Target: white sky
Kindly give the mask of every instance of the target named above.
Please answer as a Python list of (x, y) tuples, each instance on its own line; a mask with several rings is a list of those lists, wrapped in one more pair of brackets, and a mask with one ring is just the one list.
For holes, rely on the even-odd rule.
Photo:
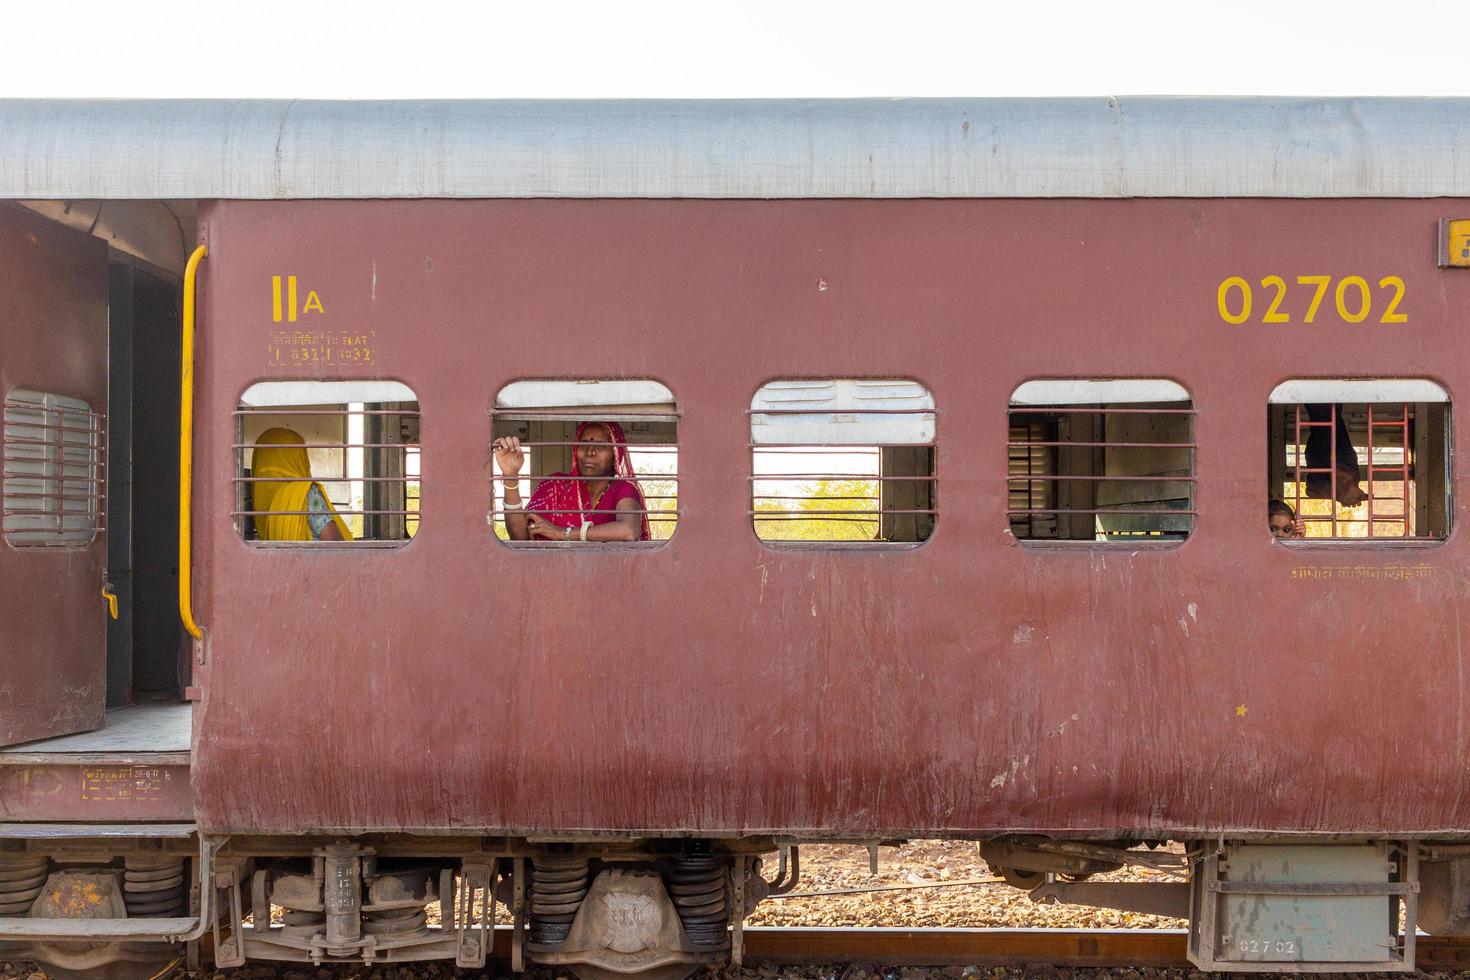
[(549, 2), (481, 3), (278, 0), (9, 0), (0, 4), (0, 97), (287, 97), (350, 98), (958, 96), (1148, 94), (1452, 95), (1470, 94), (1470, 66), (1458, 50), (1470, 26), (1468, 4), (1178, 0), (1166, 2), (1029, 2), (950, 4), (910, 0), (736, 0), (732, 2)]

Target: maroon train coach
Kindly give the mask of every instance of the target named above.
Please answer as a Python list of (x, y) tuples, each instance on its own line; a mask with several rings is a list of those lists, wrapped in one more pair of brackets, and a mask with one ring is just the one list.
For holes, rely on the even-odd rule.
[[(1416, 933), (1470, 934), (1470, 683), (1462, 657), (1470, 622), (1454, 403), (1470, 380), (1470, 101), (1087, 99), (625, 103), (0, 102), (0, 398), (4, 398), (0, 610), (0, 953), (76, 971), (152, 971), (173, 956), (330, 963), (438, 959), (479, 967), (508, 916), (512, 963), (562, 965), (589, 976), (673, 977), (742, 958), (742, 922), (761, 899), (791, 889), (806, 841), (883, 844), (915, 836), (975, 840), (990, 868), (1035, 897), (1188, 918), (1193, 962), (1215, 970), (1412, 970)], [(1127, 864), (1162, 872), (1137, 888), (1087, 879)]]

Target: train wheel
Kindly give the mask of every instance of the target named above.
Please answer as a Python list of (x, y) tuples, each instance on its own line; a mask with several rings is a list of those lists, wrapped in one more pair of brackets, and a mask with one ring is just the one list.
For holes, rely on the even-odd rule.
[(999, 868), (995, 871), (1011, 886), (1024, 890), (1029, 891), (1042, 884), (1045, 880), (1045, 874), (1041, 872), (1033, 872), (1010, 868)]

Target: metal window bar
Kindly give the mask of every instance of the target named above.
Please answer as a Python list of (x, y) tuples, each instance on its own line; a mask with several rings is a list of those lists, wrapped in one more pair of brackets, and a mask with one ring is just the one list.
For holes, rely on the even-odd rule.
[[(354, 543), (403, 543), (416, 535), (421, 525), (422, 448), (415, 442), (394, 442), (348, 436), (339, 441), (305, 440), (297, 447), (307, 450), (332, 450), (340, 453), (342, 473), (312, 473), (310, 480), (326, 490), (333, 513), (353, 525)], [(254, 539), (255, 518), (274, 516), (310, 516), (309, 510), (262, 509), (254, 506), (254, 485), (307, 482), (303, 477), (258, 477), (246, 467), (247, 450), (253, 465), (253, 451), (263, 447), (243, 437), (245, 420), (267, 418), (274, 425), (291, 428), (293, 419), (303, 420), (300, 428), (309, 431), (328, 419), (343, 419), (343, 433), (349, 432), (349, 419), (360, 416), (366, 426), (370, 420), (379, 420), (392, 432), (404, 420), (420, 418), (419, 408), (374, 408), (369, 402), (349, 405), (286, 407), (282, 406), (240, 407), (233, 412), (237, 426), (237, 440), (231, 447), (235, 455), (237, 472), (231, 479), (236, 489), (236, 506), (230, 513), (242, 535)], [(398, 455), (397, 466), (387, 465), (392, 475), (375, 475), (373, 471), (390, 463)], [(332, 488), (347, 487), (346, 499), (332, 499)], [(361, 459), (356, 464), (349, 459), (352, 450), (361, 450)], [(333, 543), (313, 540), (297, 544), (324, 545)], [(372, 504), (385, 499), (389, 506)], [(417, 464), (410, 473), (409, 459)]]
[[(824, 510), (814, 509), (783, 512), (762, 511), (752, 509), (746, 513), (760, 520), (772, 520), (789, 519), (798, 520), (816, 517), (838, 516), (855, 517), (852, 510)], [(912, 515), (917, 514), (934, 515), (939, 512), (934, 508), (876, 508), (870, 511), (864, 510), (860, 514), (873, 516), (862, 518), (870, 523), (876, 518), (885, 515)]]
[(1063, 415), (1072, 414), (1101, 415), (1127, 415), (1131, 414), (1156, 416), (1179, 415), (1193, 416), (1198, 413), (1192, 408), (1149, 408), (1127, 407), (1039, 405), (1016, 405), (1008, 409), (1008, 415), (1029, 414)]
[(1196, 443), (1193, 439), (1194, 408), (1177, 405), (1012, 405), (1008, 411), (1007, 472), (1007, 517), (1012, 532), (1019, 540), (1106, 541), (1179, 540), (1189, 535), (1198, 512), (1194, 508)]
[[(877, 482), (907, 481), (922, 482), (937, 482), (937, 475), (890, 476), (861, 474), (838, 474), (845, 477), (859, 478), (866, 481)], [(803, 481), (816, 479), (818, 480), (831, 477), (832, 473), (822, 473), (776, 474), (767, 474), (755, 475), (748, 477), (748, 482), (755, 482), (771, 480), (796, 480)]]
[[(1331, 524), (1328, 539), (1351, 539), (1359, 536), (1342, 533), (1339, 525), (1364, 525), (1366, 538), (1414, 537), (1410, 499), (1412, 482), (1411, 431), (1412, 416), (1409, 403), (1400, 403), (1395, 417), (1383, 418), (1383, 406), (1366, 403), (1366, 440), (1365, 473), (1359, 478), (1365, 494), (1366, 518), (1344, 516), (1336, 495), (1336, 476), (1338, 461), (1336, 431), (1342, 406), (1332, 403), (1327, 421), (1311, 421), (1302, 404), (1293, 405), (1294, 442), (1287, 449), (1292, 471), (1292, 504), (1297, 517), (1308, 525)], [(1330, 462), (1328, 468), (1304, 466), (1307, 444), (1302, 432), (1314, 428), (1327, 429), (1331, 434)], [(1305, 497), (1307, 477), (1319, 474), (1327, 476), (1330, 482), (1327, 516), (1303, 513), (1303, 500), (1318, 499)], [(1400, 449), (1398, 463), (1381, 463), (1376, 460), (1380, 449)], [(1397, 431), (1397, 446), (1377, 442), (1379, 430)], [(1398, 495), (1386, 495), (1378, 491), (1379, 482), (1394, 482), (1401, 488)], [(1377, 508), (1384, 503), (1400, 503), (1400, 514), (1384, 514)], [(1383, 534), (1378, 531), (1380, 525), (1392, 529)], [(1381, 477), (1385, 470), (1392, 476), (1388, 481)]]
[(31, 391), (25, 396), (8, 398), (3, 404), (4, 434), (0, 462), (0, 531), (13, 546), (83, 547), (105, 530), (105, 417), (76, 398)]
[(1011, 510), (1006, 513), (1020, 515), (1037, 513), (1050, 514), (1141, 515), (1175, 515), (1198, 516), (1198, 511), (1166, 508), (1162, 509), (1118, 508), (1026, 508), (1019, 510)]
[[(297, 448), (312, 449), (395, 449), (402, 450), (413, 448), (413, 444), (398, 442), (365, 442), (336, 441), (332, 442), (309, 442), (302, 444), (297, 444)], [(234, 443), (231, 448), (238, 451), (243, 450), (253, 450), (259, 447), (254, 443)], [(327, 482), (343, 482), (337, 478), (327, 477), (323, 479)]]
[[(645, 508), (619, 511), (647, 519), (654, 537), (651, 542), (599, 542), (599, 547), (656, 544), (672, 536), (680, 516), (677, 491), (681, 476), (676, 472), (638, 472), (634, 482), (644, 502)], [(597, 406), (587, 406), (575, 412), (565, 409), (515, 409), (492, 413), (492, 432), (495, 422), (551, 422), (644, 420), (677, 422), (682, 414), (666, 411), (632, 411), (617, 409), (601, 415)], [(493, 530), (506, 544), (516, 546), (559, 545), (553, 541), (510, 539), (505, 520), (508, 513), (524, 513), (542, 479), (554, 479), (585, 483), (602, 481), (605, 477), (565, 474), (556, 476), (520, 474), (517, 483), (530, 485), (521, 489), (521, 507), (509, 512), (504, 507), (504, 479), (496, 467), (492, 479), (492, 506), (488, 514)], [(677, 470), (678, 443), (628, 443), (624, 444), (630, 455), (667, 457)], [(530, 457), (533, 470), (536, 454), (545, 449), (574, 449), (584, 443), (573, 439), (521, 439), (519, 445)], [(536, 513), (582, 515), (584, 520), (595, 514), (611, 513), (605, 508), (552, 510), (541, 508)], [(668, 484), (673, 493), (649, 493), (649, 485)], [(655, 500), (672, 502), (666, 507), (649, 506)]]
[(837, 414), (846, 416), (859, 415), (892, 415), (937, 416), (937, 409), (920, 407), (886, 408), (827, 407), (823, 408), (819, 399), (812, 407), (779, 409), (773, 408), (750, 409), (745, 412), (749, 416), (785, 415), (800, 416), (817, 416), (827, 414)]
[(579, 421), (583, 420), (598, 421), (667, 421), (677, 423), (682, 417), (682, 411), (654, 410), (643, 411), (634, 409), (612, 408), (605, 414), (600, 414), (593, 418), (587, 413), (597, 410), (597, 406), (583, 406), (578, 407), (539, 409), (526, 408), (498, 409), (492, 413), (492, 418), (504, 421)]
[(876, 496), (814, 495), (807, 496), (795, 495), (753, 494), (754, 499), (761, 500), (851, 500), (880, 501), (882, 497)]
[[(334, 506), (333, 510), (339, 516), (356, 516), (360, 515), (377, 516), (381, 515), (402, 516), (409, 516), (415, 513), (408, 509), (352, 509)], [(231, 517), (254, 516), (305, 516), (314, 513), (309, 510), (287, 510), (274, 509), (270, 510), (231, 510)]]
[(237, 417), (260, 415), (276, 416), (285, 415), (301, 417), (324, 416), (396, 416), (415, 417), (421, 414), (418, 409), (364, 409), (338, 408), (306, 409), (291, 408), (287, 409), (270, 406), (255, 406), (237, 408), (233, 414)]
[[(405, 482), (406, 477), (381, 477), (359, 476), (345, 477), (323, 476), (313, 478), (314, 482), (325, 483), (401, 483)], [(302, 478), (294, 477), (249, 477), (237, 476), (232, 478), (232, 482), (239, 484), (294, 482), (302, 482)]]
[(1026, 440), (1008, 443), (1010, 448), (1041, 447), (1119, 448), (1179, 448), (1194, 449), (1198, 447), (1193, 443), (1154, 442), (1100, 441), (1042, 441)]

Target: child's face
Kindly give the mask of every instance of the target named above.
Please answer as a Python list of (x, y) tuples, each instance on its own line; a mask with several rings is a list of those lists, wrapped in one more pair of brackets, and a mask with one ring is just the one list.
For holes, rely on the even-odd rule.
[(1268, 518), (1271, 537), (1281, 538), (1292, 537), (1292, 518), (1284, 514), (1273, 514)]

